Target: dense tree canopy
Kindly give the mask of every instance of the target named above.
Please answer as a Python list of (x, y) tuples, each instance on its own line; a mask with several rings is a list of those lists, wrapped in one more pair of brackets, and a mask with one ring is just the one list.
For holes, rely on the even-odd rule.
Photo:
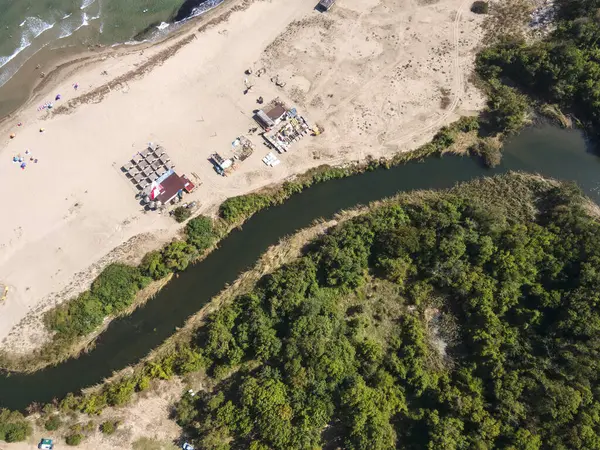
[(600, 225), (588, 215), (585, 202), (576, 188), (512, 175), (466, 185), (446, 194), (429, 194), (388, 202), (346, 222), (312, 244), (306, 254), (263, 278), (252, 291), (216, 311), (197, 335), (192, 350), (217, 380), (216, 389), (192, 397), (186, 394), (177, 407), (178, 421), (190, 431), (200, 449), (305, 449), (328, 448), (365, 449), (600, 449)]
[[(600, 39), (600, 3), (596, 0), (561, 0), (558, 9), (557, 29), (544, 40), (531, 43), (511, 38), (483, 50), (478, 56), (477, 67), (479, 74), (494, 87), (493, 91), (497, 92), (498, 86), (503, 82), (516, 86), (546, 102), (557, 103), (586, 123), (598, 134), (600, 122), (600, 54), (597, 44)], [(513, 101), (510, 108), (518, 113), (513, 115), (504, 111), (504, 117), (509, 116), (516, 122), (521, 112), (518, 101)]]

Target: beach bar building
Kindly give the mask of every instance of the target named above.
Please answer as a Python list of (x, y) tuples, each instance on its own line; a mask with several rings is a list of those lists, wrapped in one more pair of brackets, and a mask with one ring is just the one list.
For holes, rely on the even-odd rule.
[(186, 180), (179, 176), (173, 170), (169, 170), (164, 174), (155, 180), (152, 184), (149, 197), (151, 201), (155, 201), (160, 202), (165, 205), (172, 201), (172, 200), (186, 189)]

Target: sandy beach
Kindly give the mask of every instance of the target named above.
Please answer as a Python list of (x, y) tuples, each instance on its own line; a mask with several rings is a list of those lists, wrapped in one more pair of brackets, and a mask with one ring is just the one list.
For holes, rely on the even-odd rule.
[[(327, 14), (315, 11), (315, 0), (231, 1), (202, 20), (214, 20), (213, 26), (203, 27), (201, 22), (182, 35), (155, 46), (132, 51), (108, 53), (58, 74), (15, 114), (0, 124), (0, 187), (5, 194), (0, 223), (0, 285), (9, 286), (8, 296), (0, 306), (0, 349), (17, 353), (27, 353), (48, 339), (40, 314), (85, 289), (104, 266), (114, 260), (136, 263), (148, 251), (159, 247), (177, 235), (181, 228), (167, 213), (146, 212), (135, 197), (137, 191), (120, 168), (149, 142), (160, 143), (170, 155), (178, 173), (185, 174), (200, 186), (184, 200), (198, 202), (196, 213), (214, 214), (221, 201), (282, 181), (321, 164), (337, 164), (411, 150), (429, 139), (442, 125), (483, 108), (483, 97), (468, 81), (481, 35), (482, 17), (469, 12), (471, 2), (460, 0), (423, 1), (403, 0), (339, 0)], [(261, 160), (269, 151), (258, 134), (248, 134), (248, 130), (257, 126), (252, 117), (260, 95), (267, 101), (277, 97), (294, 107), (312, 124), (319, 123), (326, 131), (320, 136), (304, 138), (281, 156), (278, 167), (267, 167)], [(207, 158), (214, 152), (230, 157), (234, 139), (244, 134), (254, 142), (257, 150), (227, 177), (218, 176)], [(12, 157), (22, 155), (28, 164), (23, 171)], [(51, 111), (38, 108), (59, 95)], [(267, 71), (260, 77), (243, 74), (248, 69)], [(280, 88), (270, 80), (277, 76), (286, 85)], [(254, 87), (244, 96), (246, 77)]]

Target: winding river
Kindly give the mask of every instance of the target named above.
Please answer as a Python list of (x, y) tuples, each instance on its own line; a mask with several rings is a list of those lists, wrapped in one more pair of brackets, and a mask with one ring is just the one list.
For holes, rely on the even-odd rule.
[(484, 169), (473, 159), (454, 156), (430, 158), (424, 162), (413, 162), (387, 170), (381, 170), (319, 184), (293, 197), (281, 206), (271, 208), (255, 215), (241, 229), (233, 232), (204, 260), (182, 273), (144, 306), (129, 316), (112, 322), (108, 329), (102, 334), (93, 350), (82, 356), (32, 374), (16, 374), (0, 377), (0, 406), (12, 409), (23, 409), (33, 402), (47, 402), (101, 381), (116, 371), (136, 362), (174, 333), (177, 327), (181, 325), (242, 272), (251, 267), (265, 250), (283, 237), (309, 225), (319, 217), (331, 217), (335, 212), (389, 196), (401, 191), (447, 188), (457, 183), (478, 177), (516, 170), (537, 173), (548, 177), (576, 181), (588, 196), (600, 203), (600, 158), (590, 153), (581, 132), (545, 126), (526, 130), (506, 144), (502, 165), (492, 170)]

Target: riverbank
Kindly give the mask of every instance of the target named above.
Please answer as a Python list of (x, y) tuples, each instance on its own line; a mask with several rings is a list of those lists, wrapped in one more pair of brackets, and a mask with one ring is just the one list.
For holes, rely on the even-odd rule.
[[(1, 126), (3, 135), (15, 130), (17, 137), (2, 144), (0, 171), (7, 186), (17, 186), (22, 194), (8, 200), (7, 209), (15, 212), (2, 226), (3, 250), (0, 262), (0, 281), (11, 287), (0, 318), (0, 337), (6, 338), (12, 329), (14, 333), (2, 347), (27, 353), (45, 342), (39, 318), (46, 310), (85, 289), (106, 263), (94, 267), (93, 263), (132, 237), (146, 232), (147, 242), (119, 254), (119, 260), (138, 261), (141, 255), (164, 244), (180, 229), (169, 217), (140, 212), (125, 179), (114, 169), (148, 141), (161, 142), (185, 173), (197, 173), (203, 184), (190, 199), (201, 202), (200, 213), (213, 213), (223, 199), (255, 190), (325, 163), (340, 164), (372, 155), (376, 158), (412, 148), (426, 140), (443, 123), (453, 118), (460, 101), (465, 112), (479, 109), (482, 101), (470, 87), (466, 94), (456, 80), (472, 63), (472, 51), (478, 39), (478, 17), (460, 18), (468, 12), (465, 5), (450, 1), (427, 6), (390, 5), (382, 4), (342, 4), (328, 15), (317, 14), (308, 3), (279, 3), (246, 2), (240, 10), (229, 4), (216, 15), (229, 14), (226, 19), (199, 33), (190, 31), (190, 42), (145, 73), (112, 86), (107, 94), (95, 95), (98, 89), (141, 66), (164, 49), (159, 46), (118, 60), (110, 58), (89, 70), (72, 75), (48, 92), (63, 93), (63, 103), (72, 102), (67, 114), (40, 113), (32, 104)], [(282, 164), (273, 170), (265, 168), (256, 154), (228, 178), (217, 178), (205, 160), (212, 151), (229, 147), (231, 141), (252, 126), (251, 112), (255, 107), (254, 96), (243, 96), (243, 70), (263, 66), (267, 68), (267, 76), (256, 80), (254, 95), (282, 98), (302, 109), (310, 120), (323, 124), (327, 132), (322, 136), (297, 143), (292, 152), (282, 156)], [(11, 155), (29, 148), (40, 162), (22, 171), (10, 163)], [(451, 107), (441, 108), (439, 85), (456, 86)], [(284, 88), (275, 87), (268, 79), (276, 74), (288, 82)], [(463, 30), (470, 40), (452, 47), (452, 36), (457, 37)], [(34, 317), (26, 330), (14, 327), (29, 314)], [(349, 31), (365, 39), (347, 46)], [(403, 129), (402, 135), (386, 135), (386, 130)], [(449, 21), (447, 12), (458, 8), (460, 13)], [(452, 72), (434, 69), (436, 65), (455, 68)], [(323, 49), (318, 43), (328, 39), (332, 46)], [(73, 93), (73, 81), (79, 81), (80, 91)], [(433, 21), (437, 24), (436, 33), (429, 32)], [(198, 142), (210, 144), (198, 151)], [(81, 102), (87, 94), (92, 103)], [(97, 75), (100, 68), (109, 75)], [(373, 82), (373, 70), (380, 74)], [(70, 286), (74, 273), (80, 274)], [(383, 19), (373, 26), (374, 18)], [(24, 127), (14, 127), (19, 120)]]
[[(17, 355), (0, 352), (0, 367), (11, 372), (34, 372), (52, 364), (57, 364), (91, 350), (97, 337), (104, 332), (113, 320), (124, 317), (143, 305), (169, 282), (173, 274), (185, 269), (190, 263), (197, 264), (218, 248), (218, 243), (260, 210), (283, 203), (291, 197), (316, 184), (347, 177), (382, 168), (389, 168), (413, 161), (421, 161), (429, 157), (448, 155), (467, 155), (471, 152), (476, 151), (481, 140), (478, 136), (479, 123), (477, 117), (463, 117), (435, 135), (432, 141), (411, 152), (399, 153), (389, 159), (369, 160), (340, 167), (320, 166), (279, 185), (269, 187), (248, 195), (229, 198), (219, 206), (219, 221), (199, 216), (187, 223), (186, 228), (179, 241), (174, 241), (159, 251), (148, 254), (143, 258), (138, 274), (155, 280), (136, 294), (130, 305), (121, 310), (115, 310), (95, 326), (89, 326), (99, 320), (95, 306), (97, 297), (93, 289), (46, 312), (43, 320), (45, 327), (54, 333), (51, 339), (31, 354)], [(120, 277), (119, 272), (109, 275), (103, 272), (94, 282), (109, 285), (115, 285)], [(189, 251), (178, 251), (180, 256), (175, 257), (170, 249), (179, 244), (190, 245)], [(194, 233), (187, 228), (196, 229), (198, 223), (203, 223), (201, 231)], [(86, 324), (87, 331), (81, 335), (81, 323)], [(131, 287), (137, 291), (137, 281), (131, 280)], [(119, 289), (125, 289), (121, 280)], [(113, 293), (112, 297), (124, 295)], [(89, 294), (92, 300), (84, 294)]]
[[(206, 376), (207, 362), (200, 357), (196, 363), (190, 356), (189, 344), (196, 352), (207, 344), (197, 340), (198, 329), (206, 322), (207, 316), (229, 305), (235, 299), (255, 288), (256, 282), (267, 274), (276, 272), (282, 266), (298, 259), (306, 250), (306, 245), (344, 222), (395, 204), (418, 204), (456, 196), (467, 198), (483, 210), (489, 209), (494, 215), (505, 214), (510, 217), (531, 218), (536, 217), (535, 199), (559, 183), (530, 175), (512, 174), (465, 183), (446, 191), (419, 191), (372, 203), (368, 206), (342, 212), (330, 221), (322, 221), (293, 235), (267, 250), (253, 269), (243, 274), (230, 286), (212, 300), (204, 309), (188, 320), (187, 324), (144, 361), (131, 368), (126, 369), (111, 379), (111, 385), (97, 386), (80, 399), (71, 397), (62, 402), (60, 408), (63, 412), (69, 409), (84, 410), (94, 415), (100, 412), (99, 419), (91, 420), (97, 425), (107, 418), (122, 418), (124, 430), (136, 428), (138, 432), (125, 435), (103, 436), (97, 431), (90, 432), (90, 440), (84, 445), (101, 443), (101, 448), (127, 448), (139, 435), (140, 430), (128, 418), (138, 418), (141, 408), (150, 408), (146, 416), (155, 421), (156, 429), (151, 432), (164, 437), (165, 430), (173, 434), (167, 436), (174, 440), (178, 437), (179, 430), (167, 421), (168, 412), (173, 406), (175, 393), (191, 388), (196, 392), (205, 390), (210, 391), (238, 367), (215, 373), (210, 377)], [(106, 398), (119, 400), (120, 408), (108, 408), (101, 412)], [(68, 434), (68, 426), (51, 435), (59, 437)], [(84, 415), (66, 422), (88, 422)], [(134, 386), (145, 386), (138, 389), (143, 393), (134, 394)], [(46, 419), (53, 414), (51, 408), (45, 412)], [(367, 298), (382, 293), (375, 289)], [(170, 397), (170, 404), (164, 405), (164, 399)], [(17, 443), (6, 448), (20, 448)], [(171, 379), (168, 383), (154, 379)], [(36, 415), (29, 420), (34, 420), (40, 416)], [(152, 402), (153, 397), (159, 402)]]

